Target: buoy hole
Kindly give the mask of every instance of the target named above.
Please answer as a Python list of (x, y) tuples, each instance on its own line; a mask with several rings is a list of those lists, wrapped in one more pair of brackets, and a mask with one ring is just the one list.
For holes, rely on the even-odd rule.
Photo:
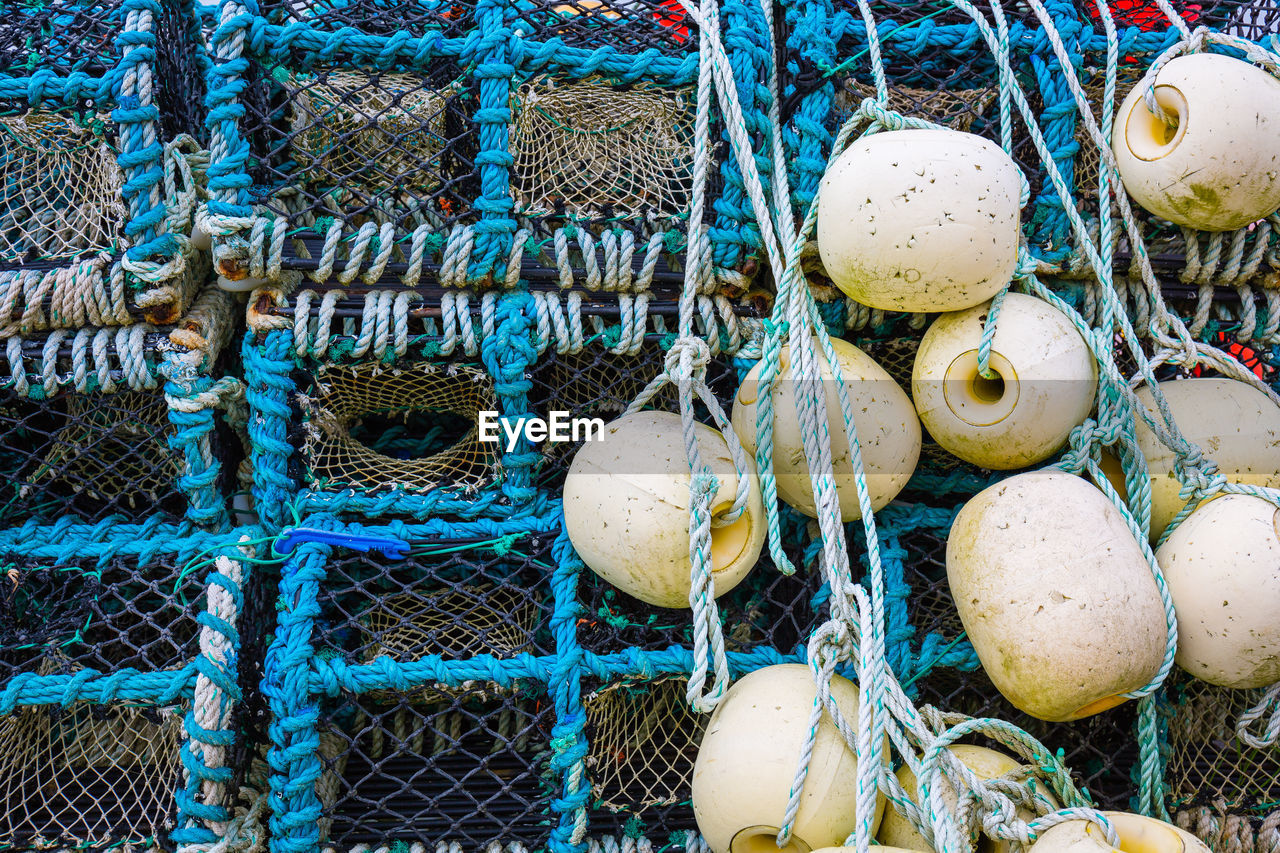
[(971, 386), (971, 392), (976, 400), (983, 403), (992, 404), (999, 402), (1003, 398), (1005, 391), (1005, 381), (998, 373), (994, 373), (991, 379), (978, 374), (974, 377)]
[(730, 843), (730, 853), (809, 853), (811, 848), (798, 838), (793, 837), (786, 846), (780, 848), (777, 844), (778, 828), (763, 826), (741, 830)]
[(733, 506), (731, 502), (714, 509), (711, 530), (710, 541), (713, 573), (725, 570), (733, 566), (746, 548), (751, 536), (752, 528), (752, 520), (748, 511), (744, 511), (736, 521), (728, 524), (722, 524), (723, 518)]
[(1186, 100), (1176, 88), (1169, 86), (1157, 86), (1155, 90), (1156, 100), (1164, 114), (1164, 119), (1150, 110), (1144, 98), (1139, 98), (1132, 108), (1124, 125), (1124, 139), (1131, 153), (1139, 159), (1149, 161), (1156, 160), (1169, 154), (1176, 148), (1185, 132), (1187, 109)]

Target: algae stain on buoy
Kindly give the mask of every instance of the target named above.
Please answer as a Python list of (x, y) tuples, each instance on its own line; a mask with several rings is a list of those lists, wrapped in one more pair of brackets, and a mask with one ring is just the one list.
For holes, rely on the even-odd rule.
[(1021, 187), (1019, 168), (998, 145), (975, 135), (946, 129), (913, 129), (872, 134), (854, 142), (831, 165), (822, 182), (817, 211), (817, 244), (827, 275), (840, 290), (859, 303), (884, 310), (923, 312), (961, 310), (990, 299), (1011, 280), (1016, 267), (1020, 235), (1019, 206)]
[(1173, 58), (1155, 75), (1155, 100), (1174, 123), (1171, 127), (1150, 110), (1145, 100), (1147, 85), (1135, 86), (1117, 112), (1113, 147), (1124, 188), (1145, 209), (1176, 224), (1211, 232), (1240, 229), (1280, 209), (1280, 80), (1248, 62), (1221, 55), (1197, 54)]
[[(605, 426), (603, 441), (585, 442), (573, 460), (564, 485), (563, 506), (567, 536), (584, 563), (602, 579), (641, 601), (660, 607), (688, 608), (691, 570), (689, 526), (690, 478), (680, 415), (664, 412), (648, 411), (625, 416)], [(748, 457), (749, 496), (745, 511), (736, 521), (718, 526), (715, 519), (732, 509), (738, 478), (726, 440), (719, 432), (700, 423), (696, 429), (701, 457), (718, 479), (719, 487), (712, 500), (711, 559), (717, 597), (737, 585), (757, 562), (767, 534), (762, 499), (753, 463)]]
[(983, 667), (999, 691), (1020, 710), (1047, 721), (1069, 721), (1099, 713), (1125, 701), (1123, 694), (1143, 688), (1160, 669), (1166, 646), (1166, 622), (1160, 594), (1142, 550), (1116, 508), (1096, 487), (1079, 477), (1051, 470), (1015, 475), (978, 493), (959, 511), (948, 538), (946, 556), (948, 583), (962, 623)]
[(989, 362), (995, 378), (982, 377), (978, 369), (979, 348), (991, 303), (938, 317), (923, 337), (913, 365), (912, 395), (918, 414), (935, 442), (958, 458), (984, 468), (1002, 470), (1021, 468), (1049, 458), (1066, 444), (1072, 429), (1086, 418), (1092, 409), (1097, 387), (1096, 363), (1085, 341), (1066, 316), (1044, 300), (1017, 293), (1007, 293), (997, 318)]
[(1195, 836), (1171, 824), (1152, 818), (1130, 813), (1102, 811), (1119, 836), (1119, 845), (1115, 848), (1107, 841), (1102, 829), (1091, 821), (1077, 820), (1057, 824), (1043, 831), (1027, 853), (1043, 853), (1210, 853), (1210, 849)]
[(1177, 615), (1179, 636), (1176, 663), (1190, 675), (1217, 686), (1238, 689), (1262, 687), (1280, 680), (1280, 510), (1270, 502), (1254, 496), (1226, 495), (1198, 507), (1176, 528), (1157, 553)]
[[(882, 509), (904, 488), (917, 466), (921, 447), (921, 426), (907, 394), (879, 364), (853, 345), (835, 337), (831, 341), (850, 403), (873, 510)], [(804, 433), (796, 406), (797, 384), (793, 371), (789, 347), (781, 349), (779, 375), (771, 396), (774, 408), (773, 461), (779, 499), (807, 516), (818, 517), (803, 441)], [(830, 366), (821, 364), (835, 483), (843, 521), (861, 518), (851, 451)], [(754, 456), (757, 446), (757, 422), (759, 378), (763, 366), (758, 364), (749, 372), (736, 393), (731, 422), (746, 451)]]
[[(731, 687), (710, 718), (695, 763), (692, 780), (692, 802), (698, 828), (713, 853), (773, 853), (794, 780), (816, 693), (812, 672), (803, 664), (772, 665), (749, 673)], [(842, 844), (857, 824), (857, 759), (826, 712), (820, 722), (790, 844), (780, 850), (799, 853)], [(860, 691), (851, 681), (837, 675), (831, 681), (831, 693), (846, 720), (856, 724)], [(883, 813), (883, 798), (878, 798), (872, 831)]]

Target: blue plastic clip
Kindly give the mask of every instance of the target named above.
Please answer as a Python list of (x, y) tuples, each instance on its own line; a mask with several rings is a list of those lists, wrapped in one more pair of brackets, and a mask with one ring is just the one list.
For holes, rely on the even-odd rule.
[(278, 556), (291, 554), (298, 543), (307, 542), (317, 542), (350, 550), (380, 553), (391, 559), (403, 559), (408, 556), (410, 546), (408, 542), (394, 537), (372, 536), (324, 530), (305, 527), (285, 528), (273, 547)]

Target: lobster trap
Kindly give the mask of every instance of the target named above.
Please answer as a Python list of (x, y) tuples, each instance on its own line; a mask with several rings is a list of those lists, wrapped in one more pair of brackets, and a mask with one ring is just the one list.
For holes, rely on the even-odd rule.
[[(5, 545), (0, 590), (0, 679), (6, 694), (0, 713), (0, 835), (18, 848), (144, 846), (212, 841), (219, 838), (229, 816), (231, 771), (226, 764), (232, 708), (238, 699), (236, 628), (240, 585), (247, 577), (235, 539), (191, 538), (180, 529), (153, 525), (149, 533), (165, 537), (165, 546), (139, 542), (139, 528), (121, 526), (114, 541), (100, 531), (73, 532), (61, 542), (24, 541)], [(187, 571), (202, 550), (219, 555), (210, 571)], [(138, 544), (151, 549), (144, 557)]]
[(185, 519), (210, 527), (227, 522), (220, 473), (231, 445), (231, 430), (214, 415), (220, 402), (206, 398), (230, 332), (230, 302), (226, 295), (209, 289), (178, 326), (165, 329), (146, 325), (52, 333), (36, 338), (9, 338), (5, 354), (6, 376), (0, 396), (0, 468), (4, 482), (0, 524), (11, 527), (31, 523), (48, 525), (69, 516), (93, 524), (112, 518), (138, 520), (155, 515), (173, 522)]
[(6, 3), (0, 28), (0, 205), (0, 322), (5, 336), (63, 328), (175, 323), (184, 313), (202, 283), (188, 239), (206, 160), (197, 143), (206, 59), (193, 4), (179, 0), (156, 4), (121, 0), (77, 0), (65, 3)]
[[(238, 152), (214, 168), (237, 173), (214, 190), (201, 215), (221, 237), (215, 250), (220, 272), (229, 278), (268, 279), (272, 285), (330, 287), (360, 280), (364, 285), (484, 289), (495, 283), (550, 281), (568, 288), (576, 277), (598, 288), (602, 259), (609, 289), (638, 293), (650, 287), (654, 264), (680, 269), (694, 180), (697, 30), (678, 5), (664, 0), (633, 2), (504, 2), (494, 7), (417, 3), (397, 8), (393, 27), (378, 0), (339, 4), (307, 1), (262, 3), (258, 14), (267, 38), (245, 43), (240, 34), (249, 19), (237, 3), (222, 4), (222, 24), (212, 37), (211, 103), (235, 105), (242, 117), (211, 126), (217, 149)], [(722, 286), (737, 288), (759, 246), (743, 184), (718, 118), (713, 116), (710, 191), (705, 215)], [(766, 23), (758, 7), (735, 3), (724, 15), (722, 34), (740, 77), (763, 80), (763, 62), (743, 41)], [(744, 108), (757, 134), (767, 106), (746, 86)], [(502, 74), (489, 73), (486, 63), (502, 63)], [(637, 265), (616, 262), (635, 253)]]

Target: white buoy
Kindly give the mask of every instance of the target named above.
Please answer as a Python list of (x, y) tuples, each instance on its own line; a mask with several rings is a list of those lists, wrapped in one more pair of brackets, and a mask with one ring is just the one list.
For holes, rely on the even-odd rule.
[(949, 586), (964, 628), (988, 677), (1011, 703), (1030, 715), (1053, 722), (1084, 718), (1122, 703), (1125, 694), (1145, 686), (1159, 670), (1166, 649), (1167, 631), (1162, 601), (1146, 557), (1116, 508), (1092, 483), (1062, 472), (1041, 471), (1015, 475), (982, 491), (967, 502), (957, 516), (948, 537), (946, 559)]
[[(1280, 488), (1280, 409), (1261, 391), (1239, 380), (1212, 378), (1196, 378), (1161, 382), (1159, 387), (1183, 436), (1200, 447), (1228, 482)], [(1181, 484), (1174, 471), (1175, 453), (1160, 442), (1138, 416), (1135, 434), (1139, 448), (1147, 462), (1151, 478), (1151, 541), (1155, 542), (1185, 503), (1180, 496)], [(1115, 458), (1104, 457), (1105, 468), (1113, 485), (1123, 491), (1123, 476)], [(1139, 399), (1156, 420), (1160, 422), (1151, 389), (1144, 387), (1136, 392)]]
[(1176, 611), (1178, 626), (1177, 664), (1193, 676), (1217, 686), (1240, 689), (1261, 687), (1280, 680), (1280, 511), (1268, 501), (1250, 496), (1226, 495), (1197, 507), (1173, 532), (1157, 553)]
[(1017, 293), (1007, 293), (998, 316), (989, 365), (998, 377), (989, 380), (978, 372), (978, 351), (991, 303), (940, 316), (923, 336), (913, 367), (912, 392), (915, 408), (933, 440), (960, 459), (984, 468), (1002, 470), (1022, 468), (1049, 458), (1065, 445), (1072, 429), (1086, 418), (1092, 409), (1097, 387), (1096, 363), (1085, 341), (1066, 316), (1044, 300)]
[(855, 141), (829, 168), (820, 187), (817, 220), (818, 249), (827, 274), (835, 285), (857, 302), (883, 310), (924, 312), (960, 310), (989, 300), (1013, 278), (1020, 236), (1019, 214), (1021, 186), (1019, 168), (1000, 147), (976, 135), (945, 129), (912, 129), (874, 134)]
[[(692, 803), (698, 828), (713, 853), (779, 853), (776, 843), (796, 773), (816, 693), (812, 672), (803, 664), (766, 666), (747, 675), (733, 685), (712, 714), (698, 752), (692, 779)], [(800, 853), (841, 844), (856, 827), (857, 760), (827, 713), (822, 714), (790, 843), (781, 853)], [(830, 690), (845, 720), (856, 726), (859, 698), (858, 688), (846, 678), (834, 676)], [(884, 805), (878, 797), (875, 818), (877, 825)]]
[(1274, 213), (1280, 206), (1280, 80), (1249, 62), (1221, 55), (1203, 53), (1172, 58), (1155, 76), (1155, 100), (1174, 123), (1171, 127), (1150, 111), (1145, 99), (1147, 85), (1135, 86), (1117, 112), (1113, 146), (1124, 187), (1143, 208), (1176, 224), (1207, 231), (1236, 230)]
[(212, 235), (197, 223), (193, 225), (189, 240), (190, 246), (199, 251), (209, 251), (212, 246)]
[(1130, 813), (1106, 811), (1105, 815), (1119, 837), (1119, 845), (1115, 848), (1107, 841), (1101, 828), (1090, 821), (1081, 820), (1064, 822), (1048, 828), (1027, 851), (1037, 853), (1210, 853), (1210, 849), (1195, 836), (1171, 824), (1152, 818)]
[[(982, 780), (994, 779), (1019, 769), (1024, 763), (1004, 753), (974, 745), (958, 744), (947, 748), (956, 758)], [(886, 809), (876, 840), (882, 845), (927, 853), (933, 853), (933, 848), (908, 820), (891, 807)], [(914, 798), (916, 794), (917, 778), (908, 765), (904, 763), (895, 774), (906, 793)], [(984, 835), (979, 841), (977, 853), (1005, 853), (1009, 848), (1008, 842), (998, 842)], [(954, 814), (959, 799), (953, 787), (947, 779), (941, 777), (942, 797)], [(1027, 809), (1019, 809), (1019, 818), (1031, 820), (1035, 815)]]
[(230, 292), (247, 292), (269, 283), (270, 279), (262, 278), (246, 277), (239, 279), (231, 279), (219, 274), (216, 280), (217, 285), (220, 289)]
[[(691, 572), (689, 525), (690, 475), (680, 416), (666, 412), (647, 411), (625, 416), (605, 426), (603, 441), (587, 441), (576, 454), (565, 481), (562, 500), (567, 535), (583, 562), (600, 577), (629, 595), (659, 607), (688, 608)], [(744, 514), (731, 524), (716, 527), (714, 519), (732, 509), (738, 477), (726, 441), (718, 431), (700, 424), (696, 430), (702, 458), (717, 477), (720, 485), (712, 501), (711, 554), (716, 596), (735, 587), (758, 561), (766, 535), (762, 498), (752, 459), (746, 460), (749, 471), (749, 498)]]
[[(834, 337), (831, 341), (850, 402), (861, 451), (863, 466), (873, 509), (880, 510), (904, 488), (917, 466), (921, 447), (921, 427), (908, 396), (884, 369), (854, 345)], [(773, 460), (779, 498), (800, 512), (815, 519), (818, 515), (803, 444), (804, 432), (796, 406), (797, 384), (793, 372), (789, 347), (781, 349), (779, 375), (772, 392), (774, 411)], [(851, 451), (830, 366), (823, 362), (820, 371), (825, 381), (827, 421), (830, 434), (834, 476), (843, 521), (861, 518)], [(747, 452), (754, 455), (757, 445), (757, 417), (760, 364), (752, 369), (739, 387), (732, 413), (732, 424)]]

